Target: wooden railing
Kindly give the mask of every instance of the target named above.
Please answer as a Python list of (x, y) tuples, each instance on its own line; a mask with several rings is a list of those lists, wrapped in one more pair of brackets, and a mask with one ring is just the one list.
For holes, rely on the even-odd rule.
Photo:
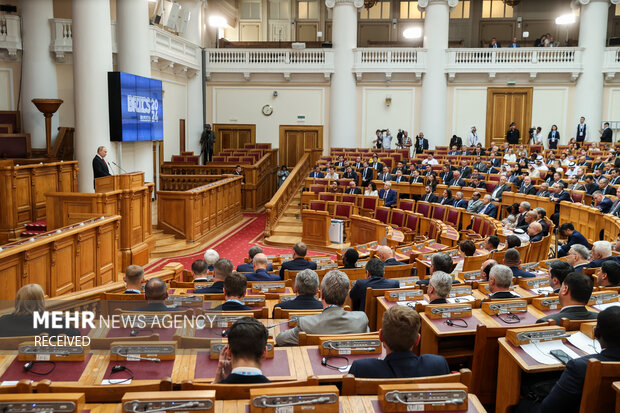
[[(247, 210), (255, 211), (271, 199), (276, 187), (277, 157), (278, 153), (278, 149), (272, 149), (267, 152), (255, 165), (243, 165), (243, 174), (245, 178), (245, 182), (242, 192), (242, 207)], [(229, 163), (217, 163), (211, 162), (206, 165), (193, 165), (175, 164), (171, 162), (166, 162), (161, 166), (160, 175), (215, 175), (232, 174), (236, 165)]]
[(90, 220), (35, 237), (0, 247), (0, 278), (2, 285), (0, 292), (0, 300), (14, 300), (16, 292), (21, 286), (32, 283), (41, 284), (47, 296), (52, 297), (100, 286), (119, 281), (119, 258), (120, 216), (116, 215)]
[(160, 181), (159, 189), (165, 191), (183, 191), (191, 189), (211, 183), (221, 179), (222, 175), (160, 175)]
[(59, 127), (58, 129), (59, 131), (51, 151), (51, 156), (58, 160), (62, 160), (66, 161), (74, 159), (74, 135), (75, 129), (67, 127)]
[(21, 165), (17, 164), (10, 160), (0, 161), (0, 244), (5, 243), (11, 238), (16, 237), (26, 223), (38, 220), (46, 219), (46, 201), (45, 194), (49, 192), (77, 192), (77, 177), (78, 165), (76, 161)]
[(176, 234), (190, 241), (197, 241), (216, 231), (226, 227), (231, 222), (241, 217), (241, 191), (242, 176), (224, 176), (219, 180), (199, 187), (184, 191), (158, 191), (158, 228), (168, 232)]
[(278, 190), (271, 199), (265, 206), (266, 219), (265, 236), (271, 236), (272, 232), (290, 201), (300, 189), (314, 164), (320, 157), (321, 151), (315, 149), (311, 150), (307, 150)]

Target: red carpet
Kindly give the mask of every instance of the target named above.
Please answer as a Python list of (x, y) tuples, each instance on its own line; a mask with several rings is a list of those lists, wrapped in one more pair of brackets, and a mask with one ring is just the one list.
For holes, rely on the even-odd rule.
[[(158, 259), (149, 265), (145, 267), (146, 272), (152, 272), (157, 271), (170, 262), (178, 262), (182, 264), (185, 269), (190, 269), (192, 262), (203, 257), (204, 253), (207, 249), (215, 249), (219, 254), (221, 258), (227, 258), (231, 260), (235, 268), (239, 265), (243, 263), (250, 247), (256, 245), (260, 246), (265, 254), (269, 255), (284, 254), (292, 254), (291, 248), (281, 248), (268, 246), (262, 243), (266, 220), (265, 213), (244, 213), (243, 217), (249, 220), (244, 224), (229, 233), (224, 234), (219, 237), (213, 242), (200, 251), (195, 253), (168, 257)], [(325, 252), (309, 251), (308, 256), (325, 255)]]

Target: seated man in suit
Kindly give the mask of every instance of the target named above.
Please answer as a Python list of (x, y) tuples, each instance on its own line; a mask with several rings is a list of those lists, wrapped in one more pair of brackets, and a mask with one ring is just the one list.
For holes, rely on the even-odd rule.
[(563, 257), (567, 255), (570, 249), (573, 245), (580, 244), (584, 246), (590, 250), (591, 246), (584, 236), (580, 233), (574, 229), (573, 223), (568, 222), (561, 225), (559, 229), (560, 235), (567, 238), (566, 243), (559, 242), (561, 246), (558, 253), (558, 257)]
[(496, 235), (490, 235), (487, 239), (483, 247), (483, 249), (489, 252), (496, 252), (498, 249), (500, 242), (500, 238)]
[(247, 280), (245, 276), (237, 272), (234, 272), (227, 276), (224, 281), (224, 294), (225, 302), (211, 310), (216, 311), (244, 311), (251, 310), (251, 308), (245, 305), (242, 301), (246, 294), (247, 286)]
[(542, 232), (542, 225), (538, 222), (533, 222), (528, 225), (527, 229), (527, 233), (530, 238), (530, 243), (538, 242), (542, 240), (543, 239)]
[(513, 248), (509, 248), (506, 252), (504, 256), (504, 265), (510, 268), (512, 272), (514, 277), (529, 278), (535, 277), (535, 274), (526, 271), (520, 270), (519, 265), (521, 264), (521, 260), (519, 251)]
[(343, 178), (347, 179), (351, 179), (356, 182), (357, 182), (357, 173), (354, 171), (353, 170), (351, 166), (347, 166), (345, 172), (343, 175)]
[(206, 282), (211, 281), (207, 277), (208, 267), (205, 261), (201, 259), (194, 261), (191, 266), (192, 273), (194, 282)]
[(545, 322), (553, 319), (558, 326), (562, 318), (567, 318), (570, 320), (588, 320), (597, 318), (597, 313), (588, 311), (586, 306), (591, 296), (593, 289), (593, 282), (590, 277), (582, 273), (572, 272), (567, 275), (561, 285), (558, 295), (560, 305), (562, 308), (559, 312), (542, 318), (536, 321), (539, 323)]
[[(429, 273), (431, 276), (437, 271), (444, 272), (450, 274), (453, 270), (454, 266), (455, 267), (451, 256), (446, 253), (439, 252), (432, 255), (431, 258)], [(428, 285), (430, 281), (430, 277), (422, 280), (416, 281), (416, 285)], [(460, 282), (455, 279), (452, 284)]]
[(555, 203), (555, 212), (552, 214), (551, 219), (557, 227), (559, 225), (559, 221), (560, 203), (564, 201), (572, 202), (570, 194), (564, 190), (565, 186), (564, 182), (557, 182), (552, 185), (553, 192), (550, 196), (550, 200)]
[[(371, 258), (365, 266), (367, 279), (358, 279), (349, 294), (351, 299), (353, 309), (357, 311), (365, 311), (366, 291), (367, 288), (378, 289), (399, 288), (399, 281), (386, 279), (384, 277), (385, 265), (379, 258)], [(387, 247), (383, 246), (383, 248), (389, 248)]]
[(467, 208), (468, 204), (468, 201), (464, 199), (464, 195), (461, 191), (457, 191), (455, 195), (454, 200), (453, 206), (455, 207), (462, 208)]
[(393, 180), (393, 175), (389, 173), (389, 170), (387, 166), (384, 166), (381, 174), (378, 174), (377, 179), (378, 180), (385, 182), (387, 182)]
[(573, 267), (575, 272), (580, 272), (589, 264), (590, 256), (590, 251), (584, 246), (580, 244), (574, 244), (570, 249), (566, 257), (567, 262)]
[(531, 178), (532, 177), (526, 176), (525, 176), (521, 185), (518, 192), (522, 194), (531, 195), (535, 195), (536, 193), (536, 189), (532, 183)]
[(554, 294), (558, 294), (562, 284), (564, 280), (569, 273), (574, 272), (573, 266), (567, 262), (563, 261), (553, 261), (549, 263), (549, 279), (550, 285), (553, 289)]
[(145, 285), (145, 297), (148, 303), (146, 306), (135, 308), (131, 311), (153, 312), (178, 311), (178, 309), (173, 307), (169, 307), (163, 303), (168, 296), (166, 283), (162, 280), (158, 278), (150, 278)]
[(356, 264), (359, 259), (359, 253), (356, 249), (352, 248), (348, 248), (343, 255), (342, 260), (343, 265), (340, 269), (350, 269), (357, 268)]
[(491, 202), (491, 195), (487, 194), (483, 197), (482, 204), (483, 202), (483, 204), (478, 213), (487, 215), (493, 218), (497, 218), (497, 207), (492, 203)]
[(246, 279), (249, 281), (280, 281), (280, 278), (278, 274), (271, 274), (267, 271), (268, 261), (267, 257), (264, 253), (259, 253), (254, 256), (253, 260), (253, 264), (254, 272), (252, 273), (246, 274)]
[(228, 259), (222, 258), (217, 261), (214, 266), (214, 270), (213, 283), (211, 286), (200, 288), (194, 290), (194, 294), (220, 294), (224, 292), (224, 282), (227, 276), (231, 274), (233, 269), (233, 263)]
[(481, 210), (484, 205), (483, 202), (480, 198), (481, 194), (480, 193), (476, 191), (477, 192), (473, 192), (471, 200), (468, 202), (467, 207), (467, 212), (473, 213), (477, 213)]
[(383, 262), (385, 266), (390, 266), (405, 265), (394, 258), (394, 253), (390, 247), (382, 245), (377, 248), (376, 252), (376, 256)]
[(261, 368), (262, 360), (266, 357), (268, 332), (267, 328), (259, 321), (251, 317), (243, 317), (233, 323), (227, 333), (228, 343), (221, 351), (215, 377), (212, 383), (229, 384), (239, 384), (268, 383), (271, 381), (262, 374)]
[(320, 166), (315, 164), (314, 171), (310, 173), (310, 177), (313, 178), (323, 178), (325, 177), (324, 173), (320, 170)]
[(144, 292), (142, 290), (145, 282), (144, 277), (144, 270), (141, 266), (135, 265), (129, 265), (126, 269), (123, 279), (126, 285), (126, 289), (123, 294), (141, 294)]
[(379, 331), (379, 336), (387, 355), (383, 360), (373, 357), (354, 361), (348, 373), (360, 378), (383, 379), (431, 376), (449, 374), (450, 369), (444, 357), (432, 354), (425, 354), (418, 356), (412, 352), (420, 340), (420, 330), (421, 322), (420, 317), (416, 311), (408, 307), (402, 306), (392, 306), (383, 314), (382, 327)]
[(429, 298), (429, 304), (446, 304), (447, 300), (446, 299), (450, 293), (453, 281), (452, 276), (442, 271), (435, 271), (430, 278), (427, 290), (427, 294)]
[(610, 307), (598, 314), (596, 327), (594, 334), (602, 349), (600, 353), (588, 355), (569, 361), (561, 376), (549, 393), (541, 402), (535, 402), (529, 399), (522, 399), (517, 408), (518, 413), (556, 412), (575, 413), (579, 411), (588, 362), (592, 358), (603, 361), (620, 362), (620, 330), (618, 326), (620, 322), (620, 307)]
[(433, 187), (430, 185), (426, 185), (425, 188), (425, 194), (422, 196), (421, 201), (432, 203), (433, 203), (437, 202), (438, 198), (433, 192)]
[(384, 200), (384, 206), (389, 207), (394, 207), (397, 201), (397, 192), (391, 189), (391, 182), (384, 182), (384, 188), (379, 191), (379, 198)]
[(489, 259), (482, 263), (480, 273), (481, 277), (482, 277), (487, 281), (489, 280), (490, 274), (491, 269), (496, 265), (498, 265), (498, 261), (491, 259)]
[(602, 263), (608, 260), (613, 260), (617, 259), (612, 255), (612, 247), (610, 241), (600, 240), (593, 243), (591, 251), (591, 255), (592, 261), (587, 265), (583, 268), (594, 268), (601, 267)]
[(503, 174), (500, 178), (499, 184), (497, 185), (491, 194), (491, 197), (493, 201), (497, 202), (501, 202), (502, 200), (502, 196), (503, 192), (507, 191), (511, 191), (511, 187), (507, 182), (507, 178)]
[(306, 244), (302, 242), (297, 242), (293, 247), (293, 260), (289, 261), (283, 262), (280, 268), (280, 279), (284, 281), (284, 271), (287, 270), (294, 271), (298, 271), (306, 269), (317, 270), (317, 265), (315, 262), (306, 260), (305, 257), (307, 253), (307, 248)]
[(620, 286), (620, 263), (613, 261), (609, 260), (602, 263), (601, 269), (598, 274), (598, 285), (604, 287), (616, 287)]
[(350, 282), (348, 276), (344, 273), (338, 270), (331, 270), (325, 275), (321, 283), (321, 295), (324, 306), (326, 307), (321, 314), (303, 317), (299, 319), (298, 325), (294, 328), (280, 333), (276, 338), (276, 342), (278, 346), (293, 346), (298, 345), (298, 334), (302, 331), (308, 334), (343, 334), (364, 333), (368, 331), (368, 318), (364, 312), (356, 311), (346, 311), (342, 308), (349, 293)]
[(360, 188), (356, 187), (356, 182), (357, 181), (353, 180), (349, 182), (348, 185), (347, 189), (345, 191), (346, 194), (362, 194), (362, 192)]
[(283, 309), (297, 309), (301, 310), (322, 309), (323, 305), (322, 302), (315, 299), (319, 286), (319, 279), (317, 273), (309, 269), (305, 269), (296, 274), (295, 281), (293, 289), (297, 296), (295, 299), (278, 303), (274, 307), (279, 307)]
[(610, 211), (613, 204), (609, 198), (603, 196), (602, 192), (597, 190), (592, 195), (593, 202), (593, 206), (597, 209), (599, 209), (604, 215)]
[(489, 290), (491, 294), (489, 296), (490, 299), (499, 299), (520, 298), (520, 296), (510, 290), (512, 284), (513, 274), (511, 269), (505, 265), (497, 264), (492, 267), (489, 273)]
[[(257, 246), (253, 246), (249, 248), (248, 254), (250, 262), (238, 265), (236, 271), (238, 272), (245, 273), (254, 272), (253, 266), (253, 262), (252, 261), (254, 257), (257, 253), (262, 253), (263, 251), (261, 247)], [(273, 267), (271, 263), (267, 266), (267, 271), (273, 271)]]

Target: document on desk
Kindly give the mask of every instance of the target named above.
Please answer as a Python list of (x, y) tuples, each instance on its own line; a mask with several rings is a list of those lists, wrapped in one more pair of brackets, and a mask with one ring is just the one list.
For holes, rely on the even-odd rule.
[(554, 340), (552, 341), (535, 343), (521, 345), (521, 348), (531, 357), (539, 363), (544, 364), (551, 365), (560, 363), (560, 361), (550, 354), (550, 351), (555, 350), (562, 350), (572, 359), (581, 357), (569, 348), (560, 340)]
[(598, 340), (592, 339), (581, 332), (576, 333), (571, 335), (567, 338), (570, 343), (581, 350), (590, 355), (600, 353), (601, 349), (600, 342), (599, 344)]
[(415, 305), (418, 304), (424, 305), (428, 305), (430, 303), (426, 300), (419, 300), (417, 301), (398, 301), (397, 304), (403, 306), (407, 306), (413, 308), (415, 308)]
[(537, 294), (546, 295), (553, 293), (554, 291), (552, 287), (539, 287), (541, 288), (537, 288), (531, 289), (531, 291)]
[(609, 303), (599, 304), (592, 306), (596, 309), (600, 311), (602, 311), (608, 308), (616, 306), (620, 306), (620, 302), (611, 302)]
[(466, 295), (464, 296), (463, 296), (447, 298), (446, 299), (447, 302), (453, 304), (455, 303), (472, 302), (476, 300), (474, 296), (472, 295)]

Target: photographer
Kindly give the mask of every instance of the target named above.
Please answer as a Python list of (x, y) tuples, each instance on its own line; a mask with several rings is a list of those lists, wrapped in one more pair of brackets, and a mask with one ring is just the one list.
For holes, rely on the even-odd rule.
[(381, 149), (383, 146), (383, 140), (382, 131), (379, 129), (377, 129), (376, 132), (376, 136), (374, 140), (372, 142), (377, 145), (375, 146), (379, 149)]

